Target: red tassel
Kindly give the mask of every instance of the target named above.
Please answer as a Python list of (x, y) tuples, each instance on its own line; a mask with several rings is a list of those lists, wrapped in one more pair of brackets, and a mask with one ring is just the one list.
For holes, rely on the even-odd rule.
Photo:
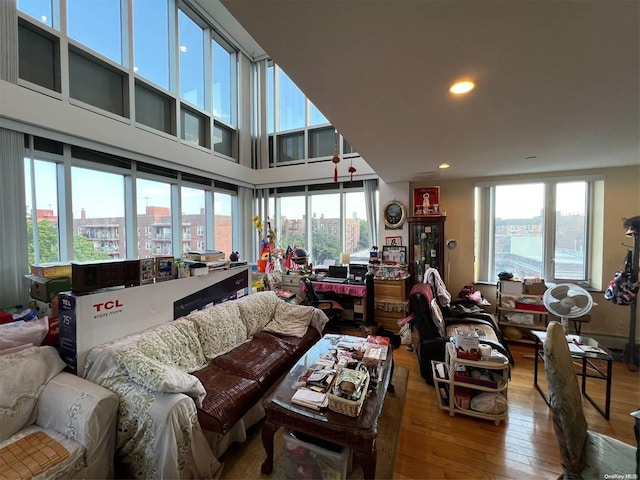
[(337, 163), (334, 170), (334, 182), (337, 182), (338, 180), (338, 178)]

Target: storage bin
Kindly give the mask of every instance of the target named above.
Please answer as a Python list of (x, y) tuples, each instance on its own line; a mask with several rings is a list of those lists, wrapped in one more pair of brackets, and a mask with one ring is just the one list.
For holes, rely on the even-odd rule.
[(283, 433), (286, 459), (286, 478), (297, 480), (325, 479), (330, 480), (346, 479), (351, 466), (351, 449), (285, 429)]

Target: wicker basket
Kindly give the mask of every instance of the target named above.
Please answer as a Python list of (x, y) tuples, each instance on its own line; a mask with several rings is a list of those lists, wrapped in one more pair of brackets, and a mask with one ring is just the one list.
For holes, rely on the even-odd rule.
[(327, 393), (328, 401), (328, 408), (332, 411), (352, 417), (357, 417), (360, 413), (367, 396), (370, 378), (367, 374), (364, 385), (362, 394), (358, 400), (353, 401), (337, 396), (330, 392)]

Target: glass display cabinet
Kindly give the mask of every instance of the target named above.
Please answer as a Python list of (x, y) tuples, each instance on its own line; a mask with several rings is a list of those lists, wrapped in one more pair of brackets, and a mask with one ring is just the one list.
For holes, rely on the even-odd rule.
[(425, 216), (421, 217), (411, 217), (408, 219), (409, 231), (408, 263), (410, 274), (410, 289), (414, 284), (423, 282), (425, 271), (429, 268), (436, 268), (443, 279), (445, 274), (444, 269), (444, 224), (446, 220), (446, 216)]

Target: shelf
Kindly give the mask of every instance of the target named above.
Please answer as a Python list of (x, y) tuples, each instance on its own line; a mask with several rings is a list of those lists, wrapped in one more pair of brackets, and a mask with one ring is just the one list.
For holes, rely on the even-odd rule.
[[(450, 343), (446, 343), (446, 361), (432, 361), (432, 370), (438, 403), (441, 409), (448, 411), (452, 417), (457, 413), (493, 421), (497, 425), (507, 417), (508, 410), (502, 413), (496, 414), (485, 413), (461, 407), (456, 396), (456, 389), (464, 388), (467, 392), (493, 393), (502, 395), (506, 401), (509, 378), (509, 364), (507, 359), (501, 362), (462, 359), (456, 358), (454, 346)], [(453, 379), (453, 376), (460, 366), (469, 367), (493, 371), (493, 376), (501, 377), (501, 383), (496, 388)]]

